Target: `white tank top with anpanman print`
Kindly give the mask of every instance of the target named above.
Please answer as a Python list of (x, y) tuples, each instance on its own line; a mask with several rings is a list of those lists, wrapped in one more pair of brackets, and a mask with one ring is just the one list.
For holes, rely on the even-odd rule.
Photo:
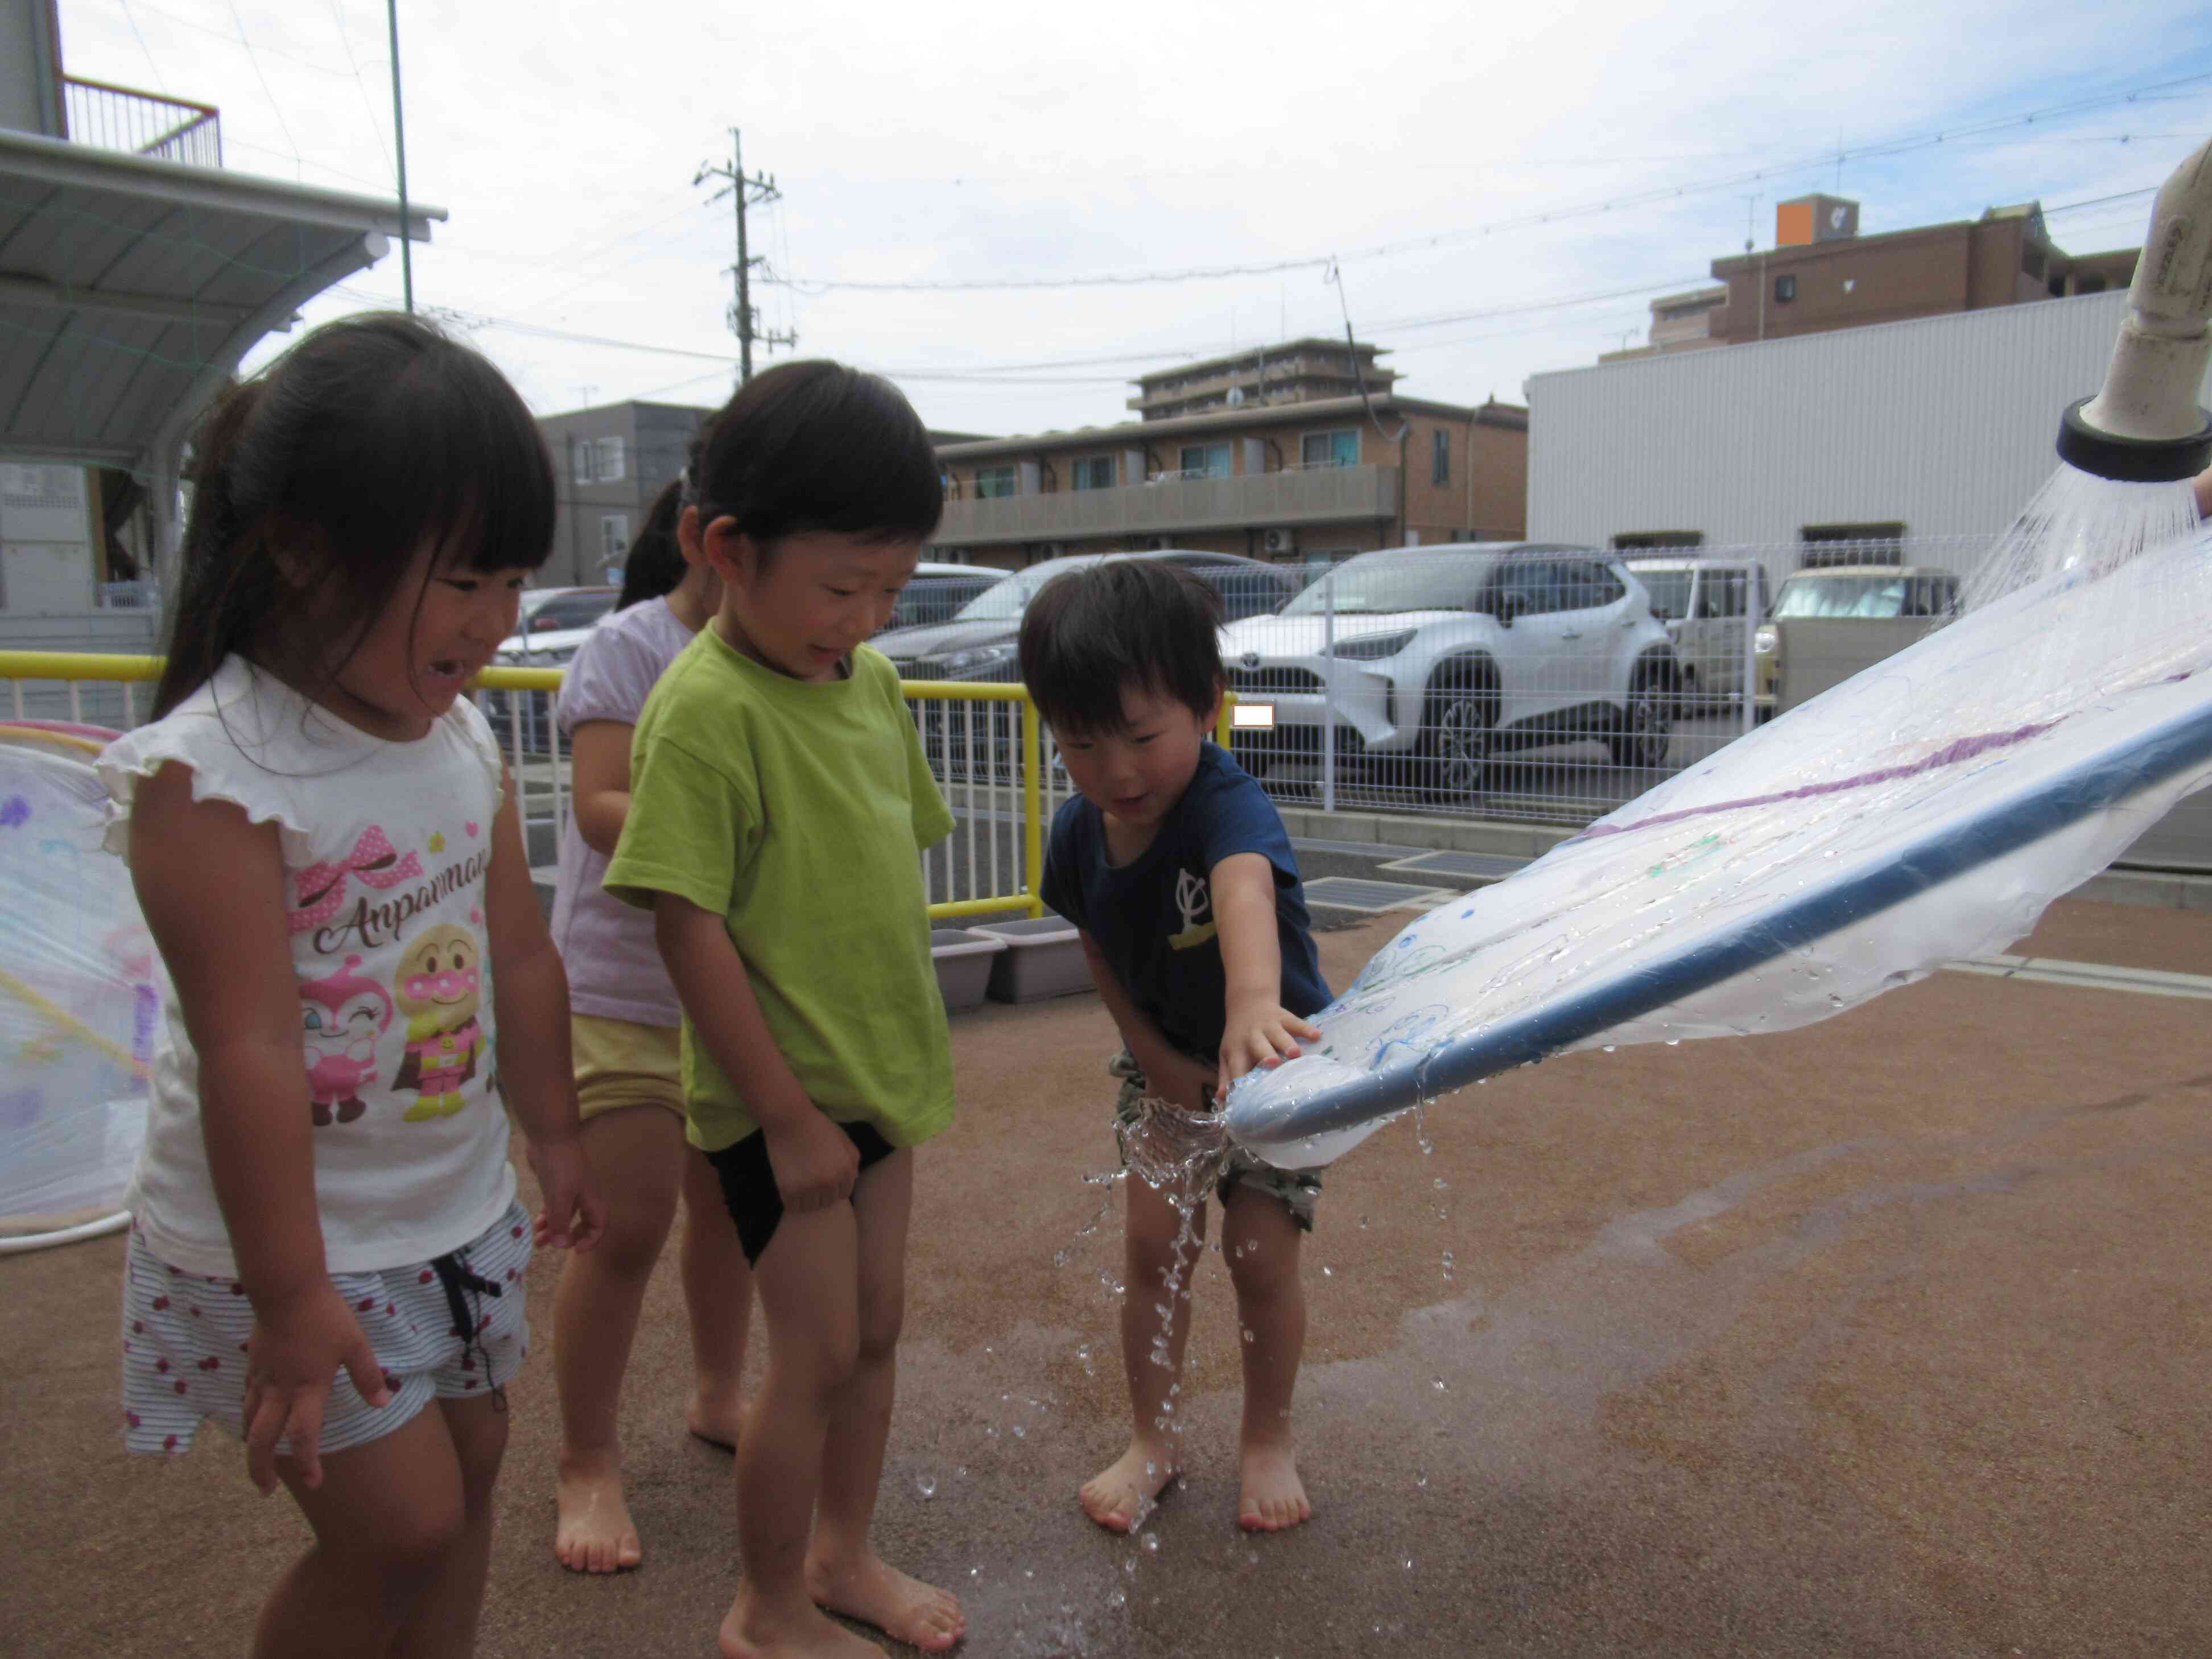
[[(316, 1191), (329, 1273), (380, 1270), (426, 1261), (468, 1243), (499, 1218), (514, 1194), (507, 1126), (495, 1079), (492, 994), (483, 906), (493, 820), (501, 801), (501, 757), (483, 715), (464, 698), (416, 742), (379, 739), (337, 720), (261, 670), (234, 656), (171, 714), (110, 744), (97, 763), (111, 799), (107, 849), (127, 856), (128, 817), (137, 783), (173, 761), (192, 769), (194, 799), (221, 799), (280, 829), (287, 919), (303, 1036), (296, 1109), (313, 1124)], [(147, 1245), (161, 1261), (188, 1273), (238, 1276), (204, 1148), (197, 1059), (173, 988), (162, 974), (164, 1019), (152, 1060), (148, 1133), (129, 1200)]]

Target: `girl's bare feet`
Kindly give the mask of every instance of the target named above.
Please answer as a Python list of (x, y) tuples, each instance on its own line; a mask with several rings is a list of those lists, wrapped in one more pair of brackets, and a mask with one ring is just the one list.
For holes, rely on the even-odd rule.
[(1311, 1507), (1297, 1470), (1292, 1448), (1288, 1444), (1245, 1444), (1242, 1453), (1241, 1489), (1238, 1519), (1240, 1527), (1249, 1531), (1278, 1531), (1296, 1526), (1311, 1518)]
[(871, 1552), (859, 1560), (839, 1565), (809, 1559), (805, 1571), (809, 1593), (820, 1607), (878, 1628), (894, 1639), (927, 1652), (943, 1652), (957, 1644), (965, 1632), (964, 1617), (956, 1597), (949, 1592), (925, 1583), (894, 1569)]
[(642, 1561), (641, 1544), (624, 1500), (619, 1452), (576, 1454), (562, 1449), (556, 1474), (556, 1558), (568, 1571), (601, 1574), (635, 1569)]
[(1089, 1518), (1110, 1531), (1127, 1534), (1178, 1472), (1167, 1449), (1138, 1439), (1115, 1462), (1091, 1480), (1079, 1490), (1079, 1499)]
[(810, 1601), (801, 1600), (787, 1607), (771, 1605), (741, 1589), (718, 1631), (719, 1646), (726, 1659), (884, 1659), (882, 1649), (827, 1617)]
[(742, 1395), (734, 1384), (726, 1389), (710, 1389), (696, 1383), (686, 1407), (686, 1425), (690, 1434), (722, 1449), (734, 1451), (743, 1429), (747, 1407)]

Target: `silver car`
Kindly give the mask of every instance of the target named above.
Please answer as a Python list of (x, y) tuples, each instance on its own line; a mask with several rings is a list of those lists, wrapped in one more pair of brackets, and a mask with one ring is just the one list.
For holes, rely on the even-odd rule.
[(1240, 702), (1272, 704), (1273, 729), (1237, 731), (1238, 756), (1261, 768), (1275, 756), (1309, 762), (1320, 755), (1322, 721), (1332, 720), (1339, 763), (1411, 782), (1439, 800), (1461, 800), (1481, 792), (1485, 764), (1500, 750), (1597, 737), (1607, 742), (1617, 764), (1652, 769), (1666, 763), (1681, 673), (1674, 649), (1640, 587), (1615, 557), (1586, 548), (1501, 542), (1384, 550), (1358, 556), (1324, 575), (1274, 616), (1251, 619), (1223, 630), (1224, 663)]

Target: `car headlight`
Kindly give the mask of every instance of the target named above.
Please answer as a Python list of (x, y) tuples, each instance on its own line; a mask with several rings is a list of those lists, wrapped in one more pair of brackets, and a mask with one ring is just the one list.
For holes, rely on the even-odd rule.
[(1395, 655), (1412, 642), (1417, 630), (1407, 629), (1396, 632), (1334, 641), (1325, 653), (1340, 659), (1371, 660)]
[(1778, 636), (1776, 630), (1771, 626), (1762, 625), (1755, 632), (1753, 641), (1753, 651), (1759, 654), (1768, 654), (1773, 652), (1777, 645)]
[(1016, 654), (1017, 647), (1010, 643), (958, 651), (944, 659), (944, 666), (948, 672), (957, 673), (988, 668), (1003, 663)]

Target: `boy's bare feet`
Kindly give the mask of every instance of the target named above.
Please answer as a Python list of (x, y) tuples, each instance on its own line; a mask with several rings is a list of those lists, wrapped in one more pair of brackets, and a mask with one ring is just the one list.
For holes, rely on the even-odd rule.
[(1133, 1528), (1140, 1514), (1152, 1504), (1178, 1471), (1166, 1449), (1134, 1440), (1121, 1458), (1095, 1476), (1081, 1488), (1078, 1496), (1084, 1510), (1094, 1522), (1110, 1531), (1127, 1534)]
[(877, 1627), (896, 1640), (928, 1652), (943, 1652), (957, 1644), (965, 1633), (964, 1616), (955, 1595), (894, 1570), (872, 1552), (855, 1562), (836, 1566), (809, 1559), (805, 1575), (809, 1593), (820, 1607)]
[(686, 1425), (690, 1434), (722, 1449), (734, 1451), (741, 1434), (747, 1409), (741, 1393), (733, 1386), (726, 1390), (709, 1391), (696, 1384), (686, 1407)]
[(718, 1631), (719, 1646), (726, 1659), (884, 1659), (882, 1649), (828, 1618), (818, 1607), (803, 1600), (787, 1607), (772, 1606), (750, 1595), (743, 1585)]
[(1297, 1470), (1291, 1446), (1285, 1444), (1247, 1444), (1242, 1451), (1241, 1490), (1238, 1520), (1240, 1527), (1248, 1531), (1278, 1531), (1296, 1526), (1311, 1518), (1311, 1507)]
[(572, 1454), (564, 1449), (559, 1459), (556, 1478), (556, 1559), (571, 1571), (604, 1574), (634, 1569), (641, 1565), (641, 1546), (623, 1495), (618, 1453)]

